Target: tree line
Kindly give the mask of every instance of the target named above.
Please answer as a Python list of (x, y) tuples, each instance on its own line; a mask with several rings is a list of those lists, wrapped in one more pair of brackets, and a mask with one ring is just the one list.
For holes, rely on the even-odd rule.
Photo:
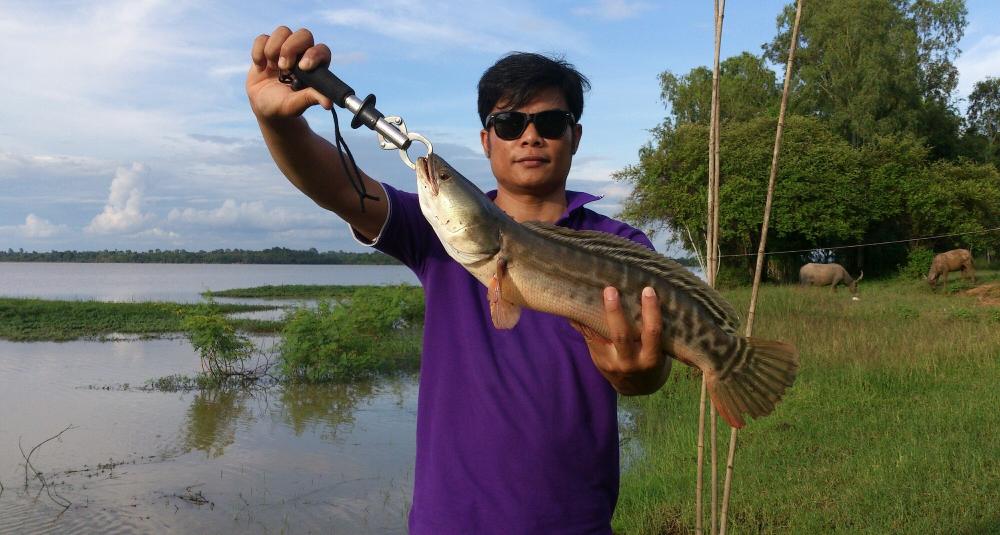
[[(986, 231), (1000, 225), (1000, 78), (987, 78), (976, 83), (963, 114), (958, 111), (956, 59), (967, 22), (964, 0), (832, 0), (808, 3), (803, 10), (768, 241), (769, 250), (815, 249), (812, 253), (773, 256), (768, 265), (772, 278), (787, 278), (806, 260), (835, 260), (872, 274), (896, 272), (918, 248), (941, 250), (962, 246), (980, 253), (1000, 251), (1000, 233)], [(795, 7), (789, 4), (777, 17), (777, 33), (758, 56), (747, 51), (720, 62), (721, 134), (720, 250), (723, 255), (750, 254), (757, 250), (782, 85), (770, 65), (785, 65)], [(691, 252), (704, 247), (708, 148), (712, 71), (703, 65), (681, 75), (666, 71), (660, 74), (661, 97), (669, 112), (639, 152), (639, 163), (619, 171), (615, 178), (631, 184), (634, 191), (625, 202), (622, 217), (638, 225), (667, 227)], [(752, 270), (753, 257), (724, 257), (723, 274), (743, 280)], [(945, 234), (963, 235), (870, 248), (824, 249), (836, 246), (912, 239)]]
[(89, 263), (143, 263), (212, 264), (334, 264), (357, 265), (383, 265), (400, 264), (394, 258), (377, 251), (359, 253), (355, 252), (333, 251), (320, 252), (314, 248), (306, 250), (296, 250), (278, 247), (263, 250), (219, 249), (209, 251), (163, 250), (157, 249), (146, 251), (123, 250), (26, 252), (22, 249), (14, 250), (0, 251), (0, 262), (66, 262)]
[[(378, 251), (358, 253), (354, 252), (334, 251), (320, 252), (313, 248), (306, 250), (297, 250), (275, 247), (270, 249), (260, 250), (220, 249), (209, 251), (163, 250), (157, 249), (146, 251), (118, 250), (84, 251), (60, 251), (40, 252), (9, 249), (5, 251), (0, 250), (0, 262), (60, 262), (83, 263), (146, 263), (221, 264), (317, 264), (340, 265), (399, 265), (398, 260)], [(700, 265), (695, 257), (683, 257), (674, 259), (684, 266), (692, 267)]]

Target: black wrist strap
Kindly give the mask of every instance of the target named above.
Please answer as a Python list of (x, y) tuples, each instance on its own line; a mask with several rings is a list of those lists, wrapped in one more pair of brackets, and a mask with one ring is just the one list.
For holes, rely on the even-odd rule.
[[(365, 208), (364, 203), (365, 199), (369, 199), (377, 201), (380, 198), (367, 193), (365, 184), (355, 160), (341, 133), (339, 125), (339, 120), (335, 108), (331, 108), (331, 112), (333, 116), (335, 128), (335, 140), (337, 148), (340, 153), (340, 159), (345, 173), (354, 190), (358, 193), (361, 211), (364, 214)], [(349, 166), (347, 160), (351, 161)], [(343, 158), (346, 154), (347, 158)]]

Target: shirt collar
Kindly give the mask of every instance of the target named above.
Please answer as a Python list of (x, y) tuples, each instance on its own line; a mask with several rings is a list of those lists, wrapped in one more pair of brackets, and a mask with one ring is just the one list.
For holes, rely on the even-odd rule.
[[(591, 202), (602, 199), (604, 196), (597, 196), (589, 193), (566, 190), (565, 193), (566, 194), (567, 206), (565, 211), (557, 222), (559, 224), (567, 220), (573, 212), (581, 208), (585, 205)], [(495, 201), (497, 194), (497, 190), (491, 190), (485, 194), (492, 200)]]

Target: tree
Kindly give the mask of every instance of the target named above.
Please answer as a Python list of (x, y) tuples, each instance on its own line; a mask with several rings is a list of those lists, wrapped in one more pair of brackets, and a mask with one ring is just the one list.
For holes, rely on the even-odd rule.
[[(773, 250), (806, 248), (819, 244), (854, 242), (863, 236), (872, 214), (865, 207), (865, 191), (857, 186), (861, 181), (860, 155), (817, 118), (789, 116), (785, 130), (783, 155), (768, 242)], [(622, 217), (640, 225), (662, 224), (679, 236), (691, 234), (700, 245), (705, 229), (707, 154), (708, 126), (685, 124), (675, 129), (659, 129), (654, 140), (640, 151), (640, 163), (618, 172), (615, 178), (632, 183), (633, 193), (625, 202)], [(721, 150), (726, 156), (721, 162), (720, 248), (724, 254), (748, 254), (756, 250), (771, 158), (775, 118), (758, 118), (741, 122), (732, 121), (722, 131)], [(731, 268), (751, 270), (751, 256), (725, 262)], [(796, 263), (798, 258), (789, 257), (778, 262)]]
[[(736, 120), (743, 121), (766, 115), (776, 115), (780, 97), (780, 89), (776, 81), (775, 72), (767, 68), (763, 58), (744, 52), (720, 62), (720, 108), (722, 121)], [(681, 77), (666, 70), (659, 75), (662, 100), (669, 106), (672, 117), (671, 125), (690, 123), (708, 124), (711, 112), (712, 71), (706, 67), (697, 67)]]
[(967, 111), (967, 121), (969, 129), (977, 134), (985, 136), (993, 144), (1000, 143), (1000, 78), (989, 77), (984, 80), (977, 82), (969, 96), (969, 103)]
[[(958, 119), (952, 103), (958, 73), (952, 62), (959, 52), (957, 45), (964, 33), (967, 12), (963, 0), (831, 0), (826, 2), (816, 2), (803, 12), (799, 35), (800, 41), (796, 59), (796, 92), (791, 99), (793, 112), (806, 115), (817, 115), (830, 121), (832, 127), (857, 147), (880, 135), (908, 132), (929, 139), (936, 157), (953, 156), (958, 135)], [(778, 17), (779, 34), (765, 48), (765, 56), (772, 62), (784, 63), (794, 8), (788, 5)]]
[[(912, 235), (925, 236), (958, 233), (976, 233), (986, 229), (1000, 227), (1000, 174), (993, 165), (961, 161), (957, 162), (937, 161), (929, 166), (925, 172), (904, 183)], [(1000, 237), (995, 233), (980, 233), (956, 237), (943, 238), (932, 242), (938, 250), (964, 246), (980, 251), (1000, 247)]]
[[(854, 147), (815, 117), (788, 116), (768, 241), (770, 250), (820, 249), (833, 246), (901, 240), (923, 236), (980, 231), (1000, 226), (1000, 174), (992, 165), (934, 160), (921, 140), (910, 133), (878, 136), (860, 147)], [(708, 126), (683, 123), (675, 129), (659, 128), (652, 141), (640, 150), (640, 162), (617, 173), (616, 178), (632, 184), (633, 191), (624, 204), (622, 218), (644, 227), (664, 225), (677, 236), (692, 236), (696, 244), (684, 243), (689, 251), (701, 246), (705, 227)], [(722, 130), (721, 149), (726, 156), (721, 162), (723, 179), (720, 195), (720, 247), (723, 254), (752, 254), (757, 246), (769, 170), (775, 124), (774, 118), (758, 118), (747, 121), (732, 121)], [(901, 244), (877, 247), (836, 249), (831, 256), (853, 271), (861, 269), (873, 275), (896, 272), (906, 261), (911, 247)], [(1000, 247), (1000, 235), (983, 233), (941, 240), (932, 244), (942, 249), (962, 245), (979, 250)], [(809, 255), (776, 255), (770, 263), (773, 276), (790, 276)], [(724, 258), (723, 274), (745, 278), (752, 270), (751, 256)]]

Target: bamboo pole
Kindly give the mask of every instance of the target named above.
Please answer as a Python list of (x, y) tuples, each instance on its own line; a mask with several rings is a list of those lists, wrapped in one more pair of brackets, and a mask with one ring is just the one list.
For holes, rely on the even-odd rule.
[[(758, 249), (751, 297), (746, 328), (746, 337), (752, 335), (759, 288), (762, 275), (768, 228), (774, 193), (786, 109), (799, 27), (803, 0), (796, 0), (796, 14), (793, 26), (781, 101), (780, 105), (767, 192), (761, 232), (761, 237)], [(727, 519), (731, 486), (734, 468), (734, 457), (738, 432), (737, 428), (732, 428), (729, 447), (720, 521), (721, 526), (720, 535), (726, 535)]]
[(756, 309), (756, 306), (763, 266), (767, 235), (775, 185), (788, 95), (802, 5), (802, 0), (797, 0), (796, 17), (793, 25), (790, 48), (786, 68), (783, 91), (780, 106), (768, 186), (761, 232), (761, 237), (758, 250), (746, 330), (748, 337), (752, 332)]
[(714, 406), (710, 404), (710, 422), (711, 428), (710, 432), (711, 456), (710, 462), (711, 470), (711, 501), (710, 520), (711, 534), (716, 535), (718, 532), (718, 475), (717, 463), (718, 459), (717, 452), (717, 431), (718, 427), (717, 418), (717, 412)]
[(718, 271), (719, 257), (718, 253), (719, 245), (718, 227), (719, 213), (719, 190), (720, 182), (719, 178), (720, 96), (719, 92), (720, 80), (720, 57), (722, 30), (724, 16), (725, 0), (714, 0), (714, 19), (715, 33), (711, 105), (710, 129), (709, 136), (709, 178), (707, 232), (709, 239), (708, 249), (710, 272), (707, 276), (709, 284), (714, 287)]
[[(714, 51), (713, 74), (709, 139), (709, 153), (706, 224), (706, 278), (709, 285), (715, 287), (719, 261), (718, 232), (719, 186), (718, 171), (719, 147), (719, 61), (725, 0), (714, 0)], [(696, 479), (696, 533), (702, 535), (703, 509), (704, 417), (707, 385), (705, 376), (702, 375), (702, 393), (699, 406), (698, 459)], [(717, 457), (716, 436), (717, 422), (715, 410), (712, 406), (710, 411), (711, 439), (711, 535), (716, 535), (717, 507)]]
[(695, 530), (697, 535), (703, 535), (703, 505), (702, 507), (703, 485), (704, 445), (705, 413), (705, 408), (707, 389), (707, 385), (703, 374), (699, 406), (700, 407), (698, 425), (697, 452), (696, 483), (696, 523)]

